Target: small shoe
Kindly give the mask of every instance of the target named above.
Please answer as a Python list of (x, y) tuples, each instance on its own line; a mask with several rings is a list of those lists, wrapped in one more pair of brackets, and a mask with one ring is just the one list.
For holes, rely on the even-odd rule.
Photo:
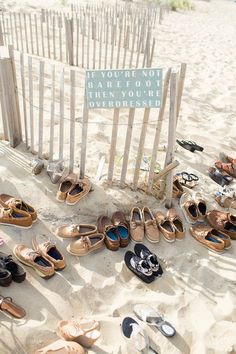
[(143, 217), (145, 230), (146, 237), (150, 242), (155, 243), (159, 242), (160, 238), (159, 231), (158, 229), (156, 220), (153, 214), (149, 208), (145, 206), (142, 210)]
[(199, 182), (199, 177), (196, 175), (192, 173), (190, 173), (183, 171), (184, 172), (177, 173), (176, 176), (178, 179), (181, 185), (188, 188), (192, 189), (193, 188), (197, 185), (198, 180)]
[(129, 243), (129, 233), (128, 226), (124, 213), (120, 211), (116, 211), (118, 212), (113, 213), (111, 220), (113, 224), (116, 228), (116, 230), (120, 240), (120, 247), (127, 247)]
[(184, 192), (183, 186), (181, 184), (178, 177), (174, 177), (173, 184), (173, 190), (172, 194), (173, 198), (180, 198)]
[(195, 193), (193, 197), (194, 199), (194, 201), (197, 207), (198, 215), (198, 220), (199, 222), (203, 222), (205, 220), (207, 212), (207, 207), (206, 202), (202, 197), (200, 193)]
[(225, 247), (225, 243), (221, 238), (217, 237), (212, 233), (212, 229), (210, 226), (202, 225), (198, 225), (194, 227), (190, 227), (190, 232), (193, 237), (199, 242), (209, 249), (218, 253), (222, 253), (223, 252)]
[(35, 158), (33, 159), (32, 159), (30, 163), (31, 171), (32, 173), (36, 175), (41, 173), (41, 172), (44, 167), (44, 163), (41, 159)]
[(158, 277), (162, 276), (163, 272), (162, 268), (158, 260), (157, 256), (148, 249), (145, 245), (141, 244), (135, 244), (134, 251), (137, 256), (146, 261), (149, 265), (153, 272), (153, 275)]
[(49, 176), (52, 183), (55, 184), (60, 180), (63, 175), (64, 171), (65, 173), (65, 168), (63, 165), (63, 160), (57, 160), (59, 161), (50, 162), (48, 165), (47, 169), (47, 173)]
[(120, 245), (120, 240), (119, 236), (117, 232), (117, 228), (113, 225), (111, 220), (109, 217), (105, 216), (100, 216), (98, 219), (98, 229), (99, 233), (103, 233), (105, 236), (105, 243), (107, 248), (113, 251), (117, 251), (119, 249)]
[(1, 268), (3, 268), (11, 273), (12, 279), (14, 281), (18, 283), (20, 283), (24, 281), (26, 277), (26, 273), (23, 267), (22, 267), (17, 263), (13, 260), (12, 255), (8, 255), (2, 252), (0, 252), (0, 260)]
[(0, 204), (0, 224), (13, 226), (21, 228), (31, 228), (32, 226), (32, 218), (30, 214), (24, 211), (23, 211), (16, 209), (2, 206), (2, 204)]
[(215, 161), (215, 166), (218, 170), (226, 172), (226, 173), (234, 178), (236, 178), (236, 165), (235, 165), (232, 163), (223, 163), (219, 161), (217, 161), (216, 163)]
[(223, 187), (226, 185), (228, 185), (233, 181), (233, 177), (226, 173), (227, 172), (217, 170), (216, 168), (212, 167), (211, 166), (208, 170), (208, 174), (210, 178), (218, 184)]
[(207, 220), (209, 223), (214, 229), (222, 231), (232, 239), (236, 239), (236, 216), (234, 216), (230, 213), (218, 211), (217, 210), (213, 210), (207, 213)]
[(25, 310), (21, 307), (13, 302), (11, 297), (4, 297), (0, 295), (0, 310), (7, 313), (16, 318), (19, 319), (23, 318), (26, 314)]
[(62, 225), (56, 229), (55, 234), (60, 237), (63, 238), (67, 239), (68, 238), (75, 238), (79, 237), (88, 236), (95, 233), (97, 231), (97, 227), (96, 225), (88, 224), (64, 224), (66, 225)]
[(7, 270), (4, 267), (4, 263), (3, 265), (1, 261), (0, 264), (0, 286), (1, 286), (5, 287), (10, 285), (12, 281), (12, 277), (11, 272)]
[(77, 256), (84, 256), (90, 253), (100, 249), (104, 247), (104, 243), (105, 235), (101, 233), (96, 233), (89, 236), (82, 237), (78, 240), (73, 243), (72, 243), (67, 246), (67, 251), (71, 254)]
[(59, 188), (57, 193), (56, 198), (59, 202), (64, 202), (66, 199), (67, 195), (69, 191), (72, 187), (77, 181), (77, 175), (73, 173), (71, 173), (60, 183)]
[(171, 222), (168, 218), (167, 216), (166, 218), (162, 212), (157, 212), (156, 215), (156, 219), (159, 229), (163, 235), (165, 240), (168, 242), (174, 242), (175, 240), (175, 230), (172, 223)]
[(72, 354), (70, 353), (77, 354), (85, 354), (85, 352), (82, 346), (79, 344), (73, 341), (58, 340), (38, 350), (33, 354)]
[(191, 145), (193, 144), (189, 144), (188, 141), (177, 139), (176, 142), (182, 147), (187, 150), (192, 151), (190, 152), (195, 152), (195, 148)]
[(180, 217), (177, 213), (175, 209), (174, 208), (170, 208), (167, 213), (167, 217), (170, 221), (172, 224), (175, 231), (175, 236), (176, 240), (183, 240), (185, 236), (185, 229), (182, 221)]
[(69, 205), (74, 205), (77, 203), (84, 197), (88, 194), (91, 188), (91, 183), (88, 178), (84, 178), (83, 180), (76, 181), (78, 182), (72, 186), (67, 195), (66, 199), (66, 203)]
[(46, 279), (52, 277), (55, 273), (54, 265), (39, 253), (34, 251), (34, 250), (28, 248), (24, 245), (16, 245), (13, 250), (13, 252), (16, 258), (22, 263), (28, 266), (33, 268), (40, 276)]
[(130, 217), (130, 232), (131, 238), (134, 242), (141, 243), (143, 242), (144, 236), (144, 224), (142, 212), (140, 208), (136, 207), (135, 207), (131, 210)]
[(187, 220), (188, 223), (193, 224), (197, 222), (199, 217), (198, 210), (198, 208), (195, 202), (190, 194), (186, 193), (184, 193), (181, 197), (180, 201), (180, 205), (186, 220)]
[[(48, 261), (54, 265), (54, 268), (55, 270), (63, 270), (66, 266), (65, 258), (64, 255), (59, 251), (58, 248), (56, 247), (56, 244), (49, 239), (41, 236), (41, 237), (35, 237), (32, 239), (32, 246), (35, 251), (42, 255), (43, 257), (46, 258)], [(43, 242), (40, 242), (40, 239), (42, 237), (42, 240)]]
[(1, 194), (0, 196), (0, 200), (8, 207), (13, 209), (17, 212), (23, 211), (29, 214), (30, 214), (31, 218), (32, 218), (32, 222), (35, 222), (37, 219), (37, 214), (35, 209), (31, 206), (22, 200), (6, 194)]
[(125, 263), (128, 268), (139, 278), (146, 283), (150, 283), (154, 281), (155, 279), (153, 272), (149, 264), (146, 260), (144, 260), (139, 257), (134, 253), (131, 251), (127, 251), (124, 258)]

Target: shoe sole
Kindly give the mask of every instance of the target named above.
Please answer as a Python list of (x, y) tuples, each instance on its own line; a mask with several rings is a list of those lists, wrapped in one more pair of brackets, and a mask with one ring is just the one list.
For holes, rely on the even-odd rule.
[(1, 225), (11, 226), (18, 227), (24, 229), (29, 229), (33, 226), (32, 225), (25, 227), (27, 226), (22, 226), (8, 223), (4, 223), (0, 222)]
[(15, 256), (19, 261), (25, 265), (30, 267), (34, 269), (40, 276), (41, 277), (45, 279), (48, 279), (52, 277), (55, 273), (55, 272), (51, 275), (46, 275), (40, 272), (40, 271), (30, 264), (28, 264), (28, 263), (24, 261), (16, 255), (15, 250), (14, 248), (13, 251), (13, 252)]
[(57, 201), (61, 203), (64, 203), (65, 201), (66, 200), (61, 200), (57, 198), (56, 199)]
[(164, 240), (165, 238), (165, 241), (169, 242), (167, 243), (171, 243), (175, 242), (175, 238), (171, 239), (171, 240), (166, 238), (162, 233)]
[(86, 194), (82, 196), (79, 200), (73, 203), (70, 203), (66, 201), (66, 204), (69, 205), (74, 205), (81, 201), (85, 196), (89, 194), (90, 193), (86, 193)]
[(102, 247), (97, 249), (91, 250), (89, 250), (86, 254), (82, 254), (72, 253), (74, 252), (70, 251), (69, 246), (69, 244), (66, 249), (67, 249), (67, 252), (74, 256), (79, 256), (79, 257), (88, 255), (88, 254), (98, 251), (104, 247)]
[(147, 240), (152, 243), (158, 243), (160, 240), (161, 239), (157, 240), (154, 241), (152, 240), (146, 235)]

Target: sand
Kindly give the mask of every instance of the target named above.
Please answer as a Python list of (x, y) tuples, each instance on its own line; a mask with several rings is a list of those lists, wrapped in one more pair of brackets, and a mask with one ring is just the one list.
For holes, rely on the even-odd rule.
[[(159, 244), (153, 245), (146, 240), (145, 244), (160, 257), (164, 272), (164, 276), (148, 286), (140, 282), (125, 266), (123, 260), (126, 248), (114, 253), (106, 249), (83, 258), (73, 257), (66, 252), (67, 241), (63, 241), (52, 234), (56, 226), (66, 222), (94, 223), (100, 214), (110, 214), (118, 209), (122, 209), (128, 217), (131, 207), (147, 205), (154, 211), (164, 210), (163, 203), (141, 192), (133, 192), (129, 189), (109, 188), (102, 181), (94, 186), (89, 196), (73, 207), (57, 203), (55, 197), (57, 186), (51, 184), (45, 171), (38, 176), (31, 176), (28, 165), (32, 155), (26, 152), (23, 145), (16, 149), (10, 149), (6, 143), (0, 142), (0, 178), (1, 192), (21, 197), (37, 208), (39, 219), (30, 230), (22, 230), (0, 225), (1, 236), (6, 241), (0, 250), (10, 254), (15, 244), (22, 243), (30, 247), (32, 236), (45, 234), (51, 237), (66, 256), (67, 268), (49, 280), (43, 280), (32, 270), (27, 268), (27, 280), (21, 284), (12, 283), (10, 287), (0, 289), (0, 295), (9, 296), (26, 309), (27, 315), (23, 320), (15, 320), (1, 313), (0, 354), (29, 354), (57, 338), (56, 327), (59, 320), (72, 318), (89, 317), (99, 320), (101, 324), (101, 339), (87, 352), (101, 354), (136, 354), (135, 350), (127, 345), (119, 327), (123, 317), (132, 315), (132, 305), (144, 302), (153, 306), (177, 329), (177, 335), (170, 340), (151, 329), (146, 328), (158, 353), (173, 354), (213, 354), (236, 353), (236, 276), (235, 269), (236, 241), (232, 242), (232, 248), (220, 256), (202, 247), (187, 233), (184, 241), (169, 244), (162, 238)], [(154, 62), (156, 66), (178, 67), (180, 62), (186, 62), (188, 66), (177, 137), (195, 140), (205, 148), (204, 153), (194, 153), (178, 148), (175, 156), (180, 162), (179, 171), (187, 170), (195, 173), (201, 178), (197, 190), (201, 191), (208, 203), (210, 209), (217, 207), (214, 201), (214, 192), (219, 188), (207, 175), (207, 167), (213, 164), (221, 150), (236, 157), (235, 128), (235, 101), (236, 87), (234, 74), (236, 69), (235, 28), (236, 18), (235, 3), (231, 1), (217, 1), (207, 2), (197, 1), (195, 11), (171, 13), (164, 18), (163, 24), (156, 29), (157, 48)], [(97, 127), (93, 137), (98, 142), (90, 146), (89, 155), (93, 167), (97, 151), (101, 144), (106, 150), (106, 131)], [(161, 143), (166, 144), (167, 121), (165, 121)], [(157, 156), (163, 162), (164, 152)], [(90, 168), (90, 172), (94, 177), (96, 170)], [(131, 242), (128, 249), (132, 250), (134, 246)], [(176, 206), (180, 212), (177, 200)]]

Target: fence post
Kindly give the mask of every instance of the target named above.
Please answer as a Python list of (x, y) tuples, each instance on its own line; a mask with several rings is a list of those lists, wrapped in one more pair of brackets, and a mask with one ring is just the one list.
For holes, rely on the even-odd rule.
[(4, 102), (4, 107), (5, 115), (9, 137), (10, 145), (11, 147), (15, 147), (21, 143), (22, 139), (21, 126), (19, 105), (15, 74), (14, 67), (13, 57), (10, 57), (9, 53), (4, 55), (1, 55), (4, 53), (0, 53), (0, 81), (2, 89), (1, 93), (1, 102)]
[(73, 53), (74, 46), (73, 41), (73, 19), (65, 19), (65, 23), (66, 37), (66, 43), (68, 51), (68, 56), (69, 64), (72, 65), (73, 65), (74, 54)]
[(4, 44), (3, 34), (2, 29), (2, 24), (0, 19), (0, 46), (3, 46)]

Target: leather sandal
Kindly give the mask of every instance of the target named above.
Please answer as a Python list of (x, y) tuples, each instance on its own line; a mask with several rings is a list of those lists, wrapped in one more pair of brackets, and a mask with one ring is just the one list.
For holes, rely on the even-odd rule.
[(25, 310), (21, 307), (13, 302), (11, 297), (4, 297), (0, 295), (0, 310), (6, 312), (6, 313), (11, 315), (14, 317), (19, 319), (24, 317), (26, 314)]
[(72, 341), (58, 340), (42, 348), (37, 350), (34, 354), (63, 354), (85, 354), (85, 352), (83, 348), (80, 344), (77, 343)]

